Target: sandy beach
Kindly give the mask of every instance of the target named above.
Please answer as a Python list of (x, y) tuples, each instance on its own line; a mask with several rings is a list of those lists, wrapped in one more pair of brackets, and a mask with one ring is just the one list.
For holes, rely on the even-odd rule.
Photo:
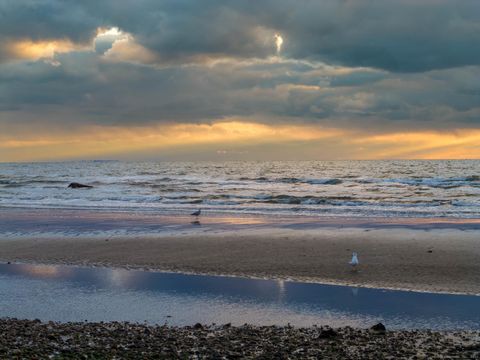
[[(29, 262), (53, 264), (67, 264), (126, 267), (196, 273), (291, 279), (324, 283), (350, 284), (372, 287), (405, 289), (423, 291), (480, 294), (480, 244), (477, 230), (444, 229), (440, 230), (424, 230), (404, 228), (386, 229), (366, 228), (329, 228), (296, 230), (272, 228), (261, 228), (252, 230), (207, 232), (195, 234), (161, 235), (118, 237), (25, 237), (3, 238), (0, 242), (0, 260), (4, 262)], [(360, 265), (357, 271), (352, 271), (348, 264), (352, 251), (359, 253)]]

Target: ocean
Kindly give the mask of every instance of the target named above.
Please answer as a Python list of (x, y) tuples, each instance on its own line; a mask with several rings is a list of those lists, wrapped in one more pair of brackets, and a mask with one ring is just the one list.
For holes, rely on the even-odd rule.
[[(185, 214), (201, 208), (203, 213), (226, 214), (301, 216), (396, 217), (433, 218), (445, 217), (470, 219), (480, 217), (480, 160), (445, 160), (441, 161), (286, 161), (256, 162), (241, 161), (223, 162), (134, 162), (112, 161), (83, 161), (40, 163), (0, 163), (0, 208), (99, 209), (113, 211), (130, 211), (175, 214)], [(93, 186), (87, 189), (71, 189), (67, 187), (72, 181)]]

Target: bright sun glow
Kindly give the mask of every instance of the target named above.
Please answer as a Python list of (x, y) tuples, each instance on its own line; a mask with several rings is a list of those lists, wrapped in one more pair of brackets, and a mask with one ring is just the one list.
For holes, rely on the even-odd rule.
[(283, 44), (284, 41), (282, 36), (278, 34), (275, 34), (275, 41), (277, 53), (278, 55), (281, 52)]
[(118, 27), (114, 27), (106, 29), (104, 28), (99, 28), (97, 31), (97, 37), (102, 36), (118, 36), (122, 35), (122, 31), (120, 31)]

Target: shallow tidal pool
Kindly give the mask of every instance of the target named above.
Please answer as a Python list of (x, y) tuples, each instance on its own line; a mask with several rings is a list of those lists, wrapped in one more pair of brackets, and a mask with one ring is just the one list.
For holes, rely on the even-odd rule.
[(151, 324), (190, 325), (198, 322), (206, 324), (220, 324), (291, 325), (298, 326), (329, 325), (334, 327), (347, 326), (365, 328), (382, 321), (389, 329), (467, 329), (480, 330), (480, 296), (438, 294), (374, 289), (284, 281), (215, 276), (193, 275), (120, 269), (21, 264), (0, 264), (0, 317), (50, 320), (63, 322), (74, 321), (114, 321), (147, 322)]

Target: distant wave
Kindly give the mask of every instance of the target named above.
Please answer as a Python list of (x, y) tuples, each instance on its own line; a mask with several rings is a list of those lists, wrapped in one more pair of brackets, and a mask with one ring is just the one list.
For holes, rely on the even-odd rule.
[(382, 182), (405, 184), (404, 185), (418, 186), (422, 185), (434, 188), (440, 188), (447, 189), (460, 187), (465, 186), (480, 186), (480, 176), (474, 175), (464, 177), (438, 178), (400, 178), (386, 179)]
[(242, 177), (238, 180), (245, 181), (267, 182), (274, 183), (289, 183), (293, 184), (300, 183), (308, 184), (329, 185), (337, 185), (342, 183), (342, 180), (336, 178), (316, 179), (307, 179), (291, 177), (275, 178), (258, 177), (254, 178)]
[(343, 181), (339, 179), (334, 178), (332, 179), (314, 179), (306, 180), (306, 183), (311, 184), (316, 184), (331, 185), (335, 185), (342, 184), (343, 182)]
[(53, 180), (37, 180), (34, 179), (30, 180), (0, 180), (0, 186), (7, 188), (11, 188), (26, 187), (39, 184), (48, 186), (49, 185), (60, 185), (67, 184), (68, 186), (68, 182), (59, 181)]
[[(99, 209), (134, 209), (138, 211), (175, 211), (183, 213), (200, 207), (207, 212), (232, 212), (256, 214), (296, 214), (350, 216), (476, 217), (480, 219), (480, 174), (480, 161), (454, 162), (429, 161), (413, 162), (408, 161), (336, 162), (270, 162), (186, 163), (85, 162), (29, 164), (0, 164), (0, 207), (92, 208)], [(93, 185), (88, 191), (66, 189), (70, 181)]]

